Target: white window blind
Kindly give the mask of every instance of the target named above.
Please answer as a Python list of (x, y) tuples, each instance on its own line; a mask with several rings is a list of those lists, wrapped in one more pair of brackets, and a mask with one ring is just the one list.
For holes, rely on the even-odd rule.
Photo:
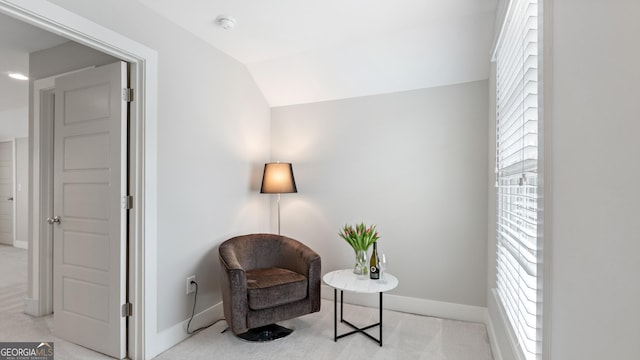
[(538, 253), (538, 95), (538, 0), (511, 0), (495, 55), (497, 70), (497, 132), (496, 137), (497, 169), (497, 292), (525, 359), (538, 359), (541, 353), (540, 324), (541, 295), (538, 283), (539, 268)]

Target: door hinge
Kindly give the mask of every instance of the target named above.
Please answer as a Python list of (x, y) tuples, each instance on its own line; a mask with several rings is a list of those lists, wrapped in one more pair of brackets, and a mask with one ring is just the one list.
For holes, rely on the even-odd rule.
[(122, 91), (122, 100), (128, 102), (132, 102), (133, 100), (134, 94), (134, 90), (131, 88), (123, 88)]
[(132, 209), (133, 207), (133, 196), (123, 196), (122, 198), (121, 205), (122, 209)]
[(121, 310), (122, 317), (129, 317), (133, 315), (132, 313), (133, 311), (133, 307), (131, 303), (127, 302), (128, 303), (123, 304)]

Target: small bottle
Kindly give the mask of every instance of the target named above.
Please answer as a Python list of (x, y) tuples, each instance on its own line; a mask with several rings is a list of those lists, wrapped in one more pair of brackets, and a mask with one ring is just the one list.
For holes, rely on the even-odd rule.
[(370, 267), (369, 271), (370, 275), (370, 279), (378, 280), (380, 276), (380, 271), (378, 255), (377, 248), (377, 242), (373, 242), (373, 250), (372, 254), (370, 258)]

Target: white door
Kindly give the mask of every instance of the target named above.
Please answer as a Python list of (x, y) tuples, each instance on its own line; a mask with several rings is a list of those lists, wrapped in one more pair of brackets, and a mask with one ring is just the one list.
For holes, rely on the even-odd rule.
[(13, 245), (13, 219), (14, 215), (13, 204), (13, 142), (9, 141), (4, 142), (0, 142), (0, 244)]
[(54, 214), (48, 220), (54, 228), (54, 334), (69, 341), (117, 358), (126, 357), (126, 319), (122, 317), (121, 308), (126, 299), (126, 211), (121, 208), (121, 200), (126, 190), (126, 150), (121, 149), (126, 143), (127, 104), (122, 99), (122, 89), (126, 87), (126, 63), (116, 63), (57, 78), (55, 82), (54, 157)]

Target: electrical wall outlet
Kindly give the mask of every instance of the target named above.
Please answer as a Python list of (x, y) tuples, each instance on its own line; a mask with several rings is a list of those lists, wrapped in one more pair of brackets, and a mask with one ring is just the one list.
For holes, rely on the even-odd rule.
[(195, 292), (196, 288), (196, 285), (191, 283), (193, 280), (195, 283), (196, 279), (196, 277), (197, 276), (193, 275), (186, 278), (186, 294), (189, 294)]

